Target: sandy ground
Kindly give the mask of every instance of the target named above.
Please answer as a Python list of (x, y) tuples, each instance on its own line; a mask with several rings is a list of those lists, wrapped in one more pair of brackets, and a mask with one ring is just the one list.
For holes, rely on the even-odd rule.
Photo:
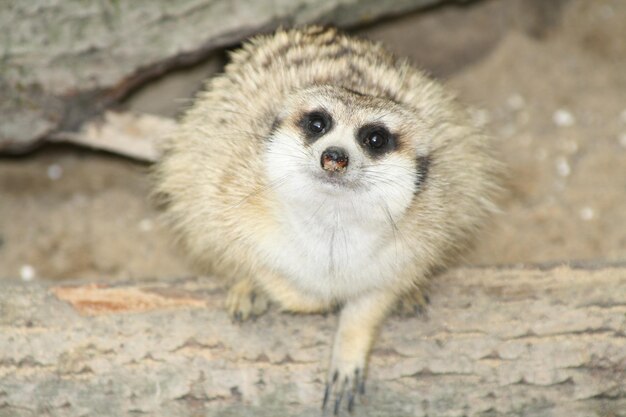
[[(618, 0), (577, 0), (548, 2), (513, 0), (506, 2), (492, 0), (465, 7), (447, 7), (388, 21), (358, 33), (387, 42), (392, 50), (407, 56), (455, 89), (496, 139), (497, 146), (510, 169), (509, 192), (502, 214), (466, 260), (471, 264), (538, 263), (569, 260), (603, 262), (626, 261), (626, 24), (626, 2)], [(25, 158), (0, 158), (0, 279), (62, 279), (93, 278), (101, 280), (181, 277), (192, 273), (156, 219), (157, 213), (149, 201), (148, 167), (116, 156), (70, 147), (49, 146)], [(155, 106), (165, 113), (175, 113), (183, 101), (169, 101), (171, 95), (183, 99), (197, 87), (197, 70), (184, 88), (163, 93), (164, 106)], [(159, 96), (156, 84), (138, 95)], [(136, 97), (128, 106), (141, 111), (141, 99)]]

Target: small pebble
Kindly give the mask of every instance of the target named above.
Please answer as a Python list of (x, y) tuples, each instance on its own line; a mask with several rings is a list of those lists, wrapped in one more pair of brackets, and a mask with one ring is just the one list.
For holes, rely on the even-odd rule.
[(572, 154), (576, 153), (578, 150), (579, 149), (578, 144), (576, 141), (577, 140), (569, 140), (565, 142), (565, 146), (566, 151)]
[(139, 229), (143, 232), (148, 232), (152, 230), (153, 228), (153, 224), (152, 220), (145, 218), (147, 219), (142, 219), (139, 223)]
[(22, 265), (20, 269), (20, 276), (23, 281), (27, 282), (31, 281), (35, 278), (36, 272), (34, 268), (30, 265)]
[(585, 220), (586, 221), (592, 220), (594, 217), (594, 212), (592, 208), (590, 207), (585, 207), (581, 209), (579, 214), (580, 214), (581, 219)]
[(78, 193), (74, 193), (72, 196), (71, 200), (70, 200), (72, 204), (80, 206), (85, 206), (88, 202), (88, 198), (84, 194)]
[(558, 109), (553, 115), (553, 121), (557, 126), (562, 127), (569, 127), (575, 125), (575, 119), (572, 113), (564, 109)]
[(614, 15), (614, 10), (610, 5), (606, 5), (600, 8), (600, 13), (601, 17), (605, 19), (609, 19), (613, 17)]
[(620, 146), (626, 148), (626, 133), (621, 133), (623, 134), (620, 134), (618, 139)]
[(63, 170), (61, 166), (57, 164), (53, 164), (47, 167), (47, 175), (49, 179), (54, 181), (57, 180), (61, 178), (63, 174)]
[(536, 151), (536, 158), (541, 161), (545, 160), (548, 156), (548, 153), (546, 149), (540, 148)]
[(503, 137), (509, 138), (513, 136), (517, 133), (517, 129), (516, 129), (515, 125), (511, 124), (507, 124), (502, 128), (501, 133)]
[(518, 112), (517, 117), (517, 123), (521, 125), (524, 125), (528, 123), (530, 119), (530, 114), (526, 111), (522, 110)]
[(518, 94), (514, 94), (507, 99), (507, 104), (511, 109), (515, 110), (519, 110), (525, 107), (525, 101), (523, 97)]
[(565, 177), (569, 176), (571, 172), (571, 169), (569, 164), (565, 157), (558, 157), (556, 160), (556, 165), (557, 171), (560, 176)]

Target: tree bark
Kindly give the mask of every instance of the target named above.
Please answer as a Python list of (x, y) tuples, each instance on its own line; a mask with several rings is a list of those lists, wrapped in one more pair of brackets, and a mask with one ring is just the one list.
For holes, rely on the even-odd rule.
[[(318, 416), (328, 358), (337, 315), (296, 316), (272, 311), (253, 321), (233, 325), (222, 307), (225, 292), (213, 278), (191, 278), (168, 282), (112, 284), (81, 284), (52, 287), (42, 283), (5, 283), (0, 299), (0, 416), (256, 416)], [(466, 268), (452, 271), (434, 279), (430, 307), (425, 315), (409, 318), (391, 317), (385, 324), (372, 353), (365, 401), (358, 403), (357, 416), (552, 416), (557, 417), (626, 416), (626, 265), (600, 267), (496, 268)]]

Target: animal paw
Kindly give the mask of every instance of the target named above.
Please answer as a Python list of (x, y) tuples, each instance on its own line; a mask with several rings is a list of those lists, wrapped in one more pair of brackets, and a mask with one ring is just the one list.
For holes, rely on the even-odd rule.
[(326, 413), (329, 403), (335, 417), (338, 415), (342, 403), (345, 403), (349, 413), (353, 413), (356, 397), (359, 396), (363, 397), (365, 393), (365, 378), (363, 365), (353, 364), (345, 364), (344, 366), (338, 367), (333, 367), (329, 375), (325, 388), (322, 407), (322, 410)]
[(227, 298), (226, 303), (227, 310), (234, 321), (241, 322), (249, 318), (261, 315), (269, 308), (269, 301), (266, 295), (260, 291), (256, 289), (254, 285), (246, 280), (238, 282), (230, 288)]

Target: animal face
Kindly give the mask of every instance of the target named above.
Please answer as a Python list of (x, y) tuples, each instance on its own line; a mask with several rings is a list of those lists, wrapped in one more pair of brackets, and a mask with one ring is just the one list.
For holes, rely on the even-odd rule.
[(340, 206), (349, 206), (346, 210), (367, 218), (373, 217), (389, 221), (389, 216), (395, 219), (405, 211), (424, 182), (428, 141), (420, 132), (421, 123), (413, 112), (390, 100), (368, 96), (344, 88), (322, 86), (308, 89), (291, 96), (274, 124), (265, 155), (268, 179), (282, 199), (309, 205), (321, 201)]

